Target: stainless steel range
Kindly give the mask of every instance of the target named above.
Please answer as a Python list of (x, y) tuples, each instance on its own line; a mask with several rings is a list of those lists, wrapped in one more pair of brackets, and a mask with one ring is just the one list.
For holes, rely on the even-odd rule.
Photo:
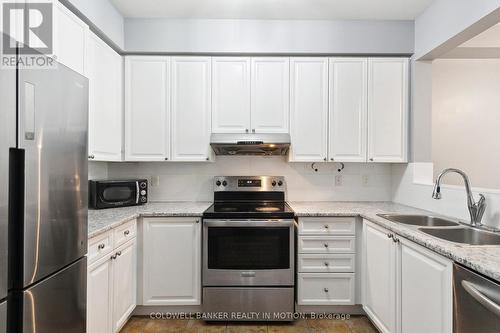
[(224, 320), (284, 320), (278, 314), (287, 312), (291, 313), (294, 309), (294, 252), (295, 237), (294, 214), (285, 201), (285, 192), (286, 186), (284, 177), (253, 176), (249, 177), (214, 177), (214, 204), (205, 211), (203, 217), (203, 309), (205, 313), (226, 313), (229, 318), (214, 318)]

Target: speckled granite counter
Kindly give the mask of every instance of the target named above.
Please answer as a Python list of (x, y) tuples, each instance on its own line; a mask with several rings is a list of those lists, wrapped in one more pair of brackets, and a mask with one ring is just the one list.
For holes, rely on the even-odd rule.
[(164, 202), (160, 203), (150, 203), (140, 206), (127, 207), (96, 210), (89, 210), (88, 215), (88, 230), (89, 238), (94, 237), (140, 216), (164, 216), (168, 217), (181, 216), (202, 216), (203, 212), (212, 204), (209, 202)]
[(440, 254), (498, 281), (500, 281), (500, 246), (474, 246), (457, 244), (435, 238), (406, 225), (396, 223), (377, 216), (377, 214), (386, 214), (390, 213), (407, 214), (423, 214), (440, 215), (434, 213), (398, 204), (386, 202), (289, 202), (289, 204), (295, 212), (296, 216), (303, 217), (340, 216), (360, 216), (414, 242), (424, 246)]

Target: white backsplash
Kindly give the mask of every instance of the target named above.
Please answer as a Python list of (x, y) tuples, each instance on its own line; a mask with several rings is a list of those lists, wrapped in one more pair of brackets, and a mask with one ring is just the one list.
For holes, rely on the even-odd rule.
[(89, 161), (88, 166), (88, 178), (89, 180), (94, 179), (107, 179), (108, 175), (108, 163), (106, 162), (101, 162)]
[[(218, 176), (273, 175), (285, 176), (287, 184), (287, 199), (291, 201), (387, 201), (392, 199), (391, 180), (391, 166), (387, 164), (345, 164), (345, 169), (338, 173), (339, 163), (316, 163), (317, 173), (311, 167), (311, 163), (288, 163), (285, 157), (262, 157), (248, 156), (234, 157), (218, 156), (215, 163), (147, 162), (108, 163), (108, 178), (146, 178), (150, 181), (149, 201), (213, 201), (213, 177)], [(335, 186), (335, 175), (342, 175), (342, 186)], [(151, 180), (160, 180), (155, 187)]]

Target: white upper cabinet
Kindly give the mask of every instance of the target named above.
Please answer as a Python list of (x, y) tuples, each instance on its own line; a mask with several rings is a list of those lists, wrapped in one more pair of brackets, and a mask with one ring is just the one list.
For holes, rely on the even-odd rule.
[(125, 60), (125, 160), (132, 161), (160, 161), (170, 159), (170, 110), (169, 101), (170, 89), (169, 84), (170, 58), (160, 56), (128, 56)]
[(123, 99), (122, 89), (123, 85), (123, 68), (122, 57), (93, 33), (89, 32), (87, 41), (86, 70), (87, 76), (89, 80), (89, 159), (100, 161), (118, 161), (122, 160)]
[(305, 162), (326, 161), (327, 156), (328, 110), (328, 58), (301, 58), (291, 58), (291, 99), (290, 124), (291, 144), (290, 161), (301, 161)]
[(210, 153), (211, 113), (211, 57), (175, 57), (171, 59), (171, 73), (172, 77), (171, 84), (172, 156), (172, 160), (177, 161), (204, 161), (209, 160)]
[(367, 156), (367, 58), (331, 58), (329, 65), (330, 92), (329, 123), (329, 160), (339, 162), (366, 162)]
[(249, 131), (250, 127), (250, 58), (244, 57), (213, 57), (212, 62), (212, 133), (244, 133)]
[(251, 75), (251, 129), (252, 133), (289, 133), (289, 88), (290, 82), (289, 75), (290, 69), (289, 62), (289, 58), (275, 57), (267, 58), (252, 58)]
[(82, 21), (62, 4), (58, 1), (54, 1), (54, 53), (57, 61), (66, 66), (83, 75), (85, 75), (85, 64), (86, 46), (87, 34), (89, 30), (87, 25)]
[(404, 58), (372, 58), (368, 60), (368, 159), (372, 162), (407, 162), (408, 122), (408, 59)]

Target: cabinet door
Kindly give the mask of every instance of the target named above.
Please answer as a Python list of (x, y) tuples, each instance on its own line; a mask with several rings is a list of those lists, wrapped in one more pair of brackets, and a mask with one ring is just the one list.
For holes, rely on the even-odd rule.
[(136, 250), (136, 239), (131, 240), (115, 250), (117, 257), (113, 261), (113, 324), (112, 328), (113, 332), (119, 332), (136, 306), (136, 283), (137, 279)]
[(226, 57), (213, 57), (212, 62), (212, 133), (245, 133), (249, 131), (250, 127), (250, 58)]
[(382, 333), (396, 333), (396, 328), (396, 256), (397, 248), (394, 244), (392, 239), (388, 237), (389, 232), (364, 220), (364, 260), (363, 293), (364, 303), (363, 308)]
[(210, 147), (211, 95), (211, 57), (175, 57), (171, 59), (171, 72), (172, 78), (171, 89), (172, 135), (172, 159), (176, 161), (204, 161), (209, 160)]
[(289, 74), (290, 69), (289, 62), (289, 58), (272, 57), (270, 58), (252, 58), (252, 63), (251, 70), (252, 74), (251, 79), (251, 131), (254, 133), (289, 133), (289, 87), (290, 83)]
[(407, 153), (408, 103), (408, 59), (396, 58), (374, 58), (369, 60), (368, 65), (368, 153), (369, 161), (376, 162), (407, 162)]
[(87, 291), (87, 333), (111, 333), (112, 303), (113, 296), (112, 291), (113, 278), (112, 271), (112, 261), (107, 255), (106, 257), (90, 266), (88, 268)]
[(327, 151), (328, 107), (328, 58), (291, 58), (291, 119), (290, 123), (291, 127), (291, 146), (290, 161), (305, 162), (326, 161)]
[(452, 301), (452, 270), (453, 266), (451, 261), (409, 241), (401, 240), (400, 252), (401, 266), (401, 290), (400, 294), (401, 314), (401, 332), (408, 333), (434, 332), (447, 333), (452, 333), (452, 322), (453, 318), (452, 311), (453, 306)]
[(122, 57), (93, 33), (89, 31), (87, 42), (87, 67), (86, 72), (89, 79), (89, 157), (91, 160), (106, 161), (118, 161), (122, 160), (122, 134), (123, 122), (122, 91), (122, 74), (123, 70), (122, 61)]
[(191, 218), (144, 218), (143, 223), (144, 242), (143, 255), (143, 305), (201, 305), (201, 224), (199, 219)]
[(168, 160), (170, 156), (170, 141), (169, 70), (170, 58), (158, 56), (132, 56), (126, 57), (125, 64), (125, 159), (129, 161), (155, 161)]
[(329, 63), (330, 81), (329, 136), (329, 160), (340, 162), (366, 162), (367, 132), (367, 59), (363, 58), (332, 58)]
[(57, 61), (66, 66), (83, 75), (85, 75), (85, 66), (86, 44), (87, 34), (89, 30), (87, 25), (82, 21), (62, 4), (59, 1), (55, 1), (54, 10), (54, 53)]

